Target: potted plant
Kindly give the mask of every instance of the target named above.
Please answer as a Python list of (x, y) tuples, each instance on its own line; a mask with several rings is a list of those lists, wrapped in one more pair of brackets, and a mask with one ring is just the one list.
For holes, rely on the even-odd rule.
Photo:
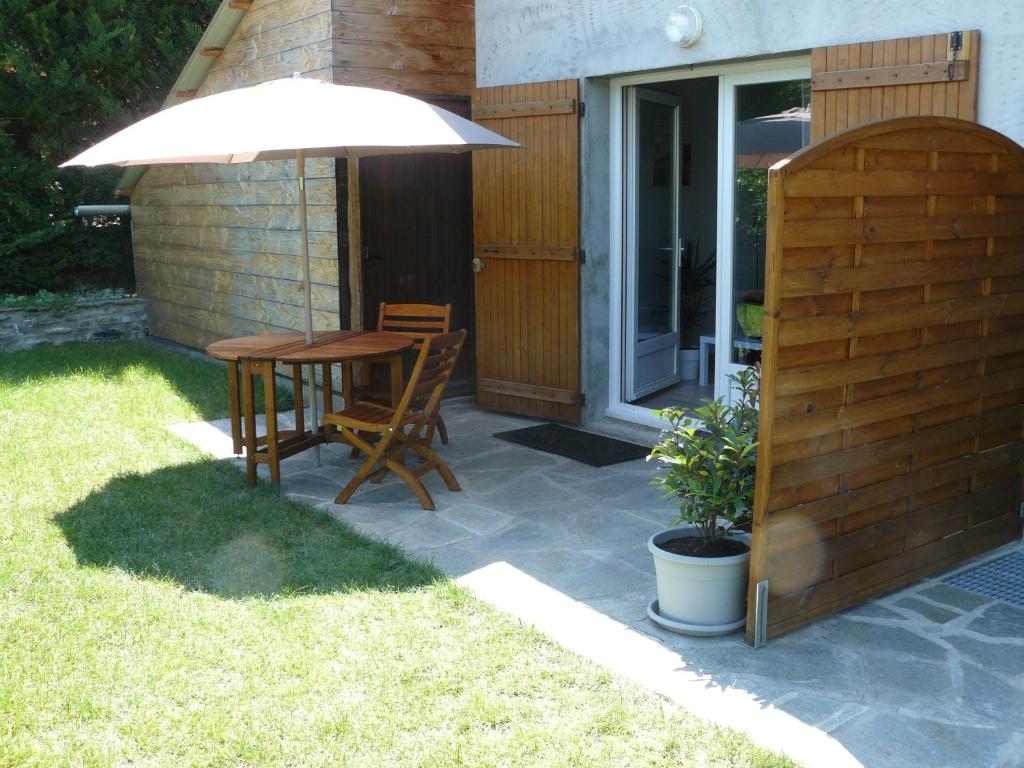
[(696, 380), (699, 375), (698, 324), (707, 314), (708, 293), (706, 289), (714, 284), (716, 254), (713, 250), (707, 257), (701, 258), (701, 242), (687, 239), (682, 248), (680, 262), (680, 320), (681, 340), (680, 359), (680, 375), (683, 380)]
[(705, 401), (698, 409), (670, 408), (656, 412), (671, 424), (647, 458), (658, 462), (664, 472), (654, 480), (678, 506), (679, 514), (672, 527), (653, 535), (647, 544), (655, 563), (658, 598), (648, 606), (648, 615), (659, 624), (675, 631), (701, 635), (723, 634), (741, 628), (745, 622), (745, 602), (750, 551), (750, 534), (757, 452), (759, 369), (755, 366), (730, 377), (735, 387), (735, 401), (730, 405), (722, 399)]

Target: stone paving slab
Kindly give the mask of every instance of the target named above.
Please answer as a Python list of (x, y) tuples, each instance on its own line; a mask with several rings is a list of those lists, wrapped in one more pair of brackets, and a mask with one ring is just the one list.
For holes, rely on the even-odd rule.
[[(448, 459), (463, 489), (450, 493), (436, 475), (425, 479), (438, 507), (433, 513), (422, 510), (406, 486), (393, 476), (379, 486), (364, 485), (347, 506), (334, 505), (333, 498), (358, 466), (340, 445), (323, 446), (319, 467), (310, 451), (282, 462), (282, 492), (348, 523), (365, 535), (389, 541), (454, 576), (482, 598), (534, 624), (567, 647), (600, 662), (710, 720), (742, 730), (767, 747), (783, 751), (809, 766), (883, 766), (897, 768), (1013, 768), (1024, 764), (1024, 610), (929, 579), (777, 639), (755, 652), (738, 634), (717, 638), (690, 638), (665, 631), (647, 619), (645, 609), (656, 588), (646, 538), (673, 520), (673, 509), (650, 484), (655, 469), (641, 460), (599, 469), (491, 438), (492, 433), (536, 423), (526, 419), (482, 412), (465, 399), (444, 406), (452, 443), (435, 447)], [(227, 421), (178, 425), (173, 431), (220, 458), (232, 455)], [(982, 559), (1023, 549), (1018, 542)]]

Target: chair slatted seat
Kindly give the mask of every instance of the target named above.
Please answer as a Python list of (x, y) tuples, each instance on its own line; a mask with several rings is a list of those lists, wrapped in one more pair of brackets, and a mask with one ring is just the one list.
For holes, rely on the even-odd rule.
[[(382, 332), (397, 333), (414, 339), (412, 351), (419, 351), (424, 341), (432, 336), (448, 333), (450, 329), (451, 304), (437, 305), (413, 303), (406, 304), (381, 302), (379, 307), (377, 329)], [(368, 365), (362, 377), (366, 384), (355, 386), (351, 389), (354, 402), (362, 401), (388, 404), (392, 401), (387, 379), (371, 378)], [(436, 429), (442, 444), (448, 444), (448, 431), (439, 410), (428, 430), (429, 444)]]
[[(434, 501), (420, 479), (433, 469), (439, 473), (450, 491), (459, 491), (460, 487), (452, 471), (440, 456), (430, 448), (431, 434), (444, 389), (451, 375), (466, 338), (466, 330), (460, 331), (432, 336), (423, 341), (415, 364), (398, 406), (394, 408), (373, 402), (361, 402), (324, 417), (324, 422), (336, 427), (336, 439), (349, 444), (355, 449), (366, 454), (366, 458), (352, 479), (334, 500), (339, 504), (345, 504), (366, 479), (379, 484), (390, 471), (399, 476), (410, 486), (425, 510), (435, 509)], [(414, 469), (405, 466), (405, 456), (410, 449), (424, 461)]]

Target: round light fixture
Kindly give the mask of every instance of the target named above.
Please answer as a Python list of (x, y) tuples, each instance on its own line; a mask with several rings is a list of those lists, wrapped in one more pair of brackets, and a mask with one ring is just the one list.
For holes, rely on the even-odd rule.
[(703, 24), (701, 15), (694, 7), (687, 5), (680, 5), (667, 16), (664, 29), (666, 38), (671, 42), (683, 47), (693, 46), (700, 39)]

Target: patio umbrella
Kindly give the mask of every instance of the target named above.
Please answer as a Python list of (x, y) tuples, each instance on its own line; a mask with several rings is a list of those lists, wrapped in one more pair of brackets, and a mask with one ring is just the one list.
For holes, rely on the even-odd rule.
[[(124, 129), (62, 164), (61, 167), (111, 164), (121, 166), (198, 163), (238, 163), (296, 158), (300, 220), (306, 342), (312, 344), (313, 336), (305, 186), (305, 158), (310, 157), (351, 157), (432, 152), (461, 152), (487, 148), (518, 147), (516, 143), (448, 111), (398, 93), (369, 88), (339, 85), (296, 76), (200, 98), (166, 109)], [(312, 423), (316, 425), (318, 419), (312, 366), (309, 374)]]
[(796, 107), (774, 114), (761, 116), (742, 121), (737, 125), (736, 140), (737, 167), (766, 169), (808, 144), (810, 139), (810, 109), (805, 107)]

